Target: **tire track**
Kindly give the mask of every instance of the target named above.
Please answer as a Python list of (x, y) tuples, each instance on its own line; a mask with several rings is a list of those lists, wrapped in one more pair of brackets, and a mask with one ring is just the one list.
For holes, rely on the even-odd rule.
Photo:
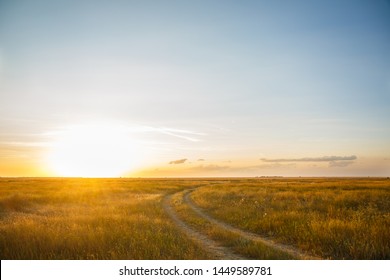
[(241, 260), (246, 259), (241, 256), (232, 252), (232, 251), (225, 247), (220, 246), (214, 241), (197, 231), (188, 225), (180, 219), (170, 204), (172, 199), (173, 193), (164, 197), (162, 203), (163, 209), (168, 215), (177, 227), (182, 231), (194, 241), (201, 245), (204, 250), (207, 251), (213, 255), (218, 259), (225, 260)]
[(287, 253), (299, 259), (313, 260), (317, 260), (322, 258), (305, 253), (294, 247), (278, 243), (270, 239), (256, 234), (251, 232), (245, 231), (218, 220), (212, 217), (205, 213), (202, 209), (195, 205), (189, 195), (196, 189), (189, 189), (191, 190), (186, 190), (182, 200), (197, 214), (203, 218), (225, 230), (238, 234), (244, 238), (254, 241), (261, 242), (266, 245), (274, 249), (282, 251)]

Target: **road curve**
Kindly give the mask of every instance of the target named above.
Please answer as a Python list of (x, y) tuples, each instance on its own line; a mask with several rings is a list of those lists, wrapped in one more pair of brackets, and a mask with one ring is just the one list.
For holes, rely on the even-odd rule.
[(268, 238), (263, 237), (254, 233), (248, 232), (232, 226), (228, 224), (218, 220), (205, 213), (202, 209), (195, 205), (189, 195), (196, 189), (191, 189), (185, 191), (183, 198), (184, 203), (185, 203), (197, 214), (203, 218), (225, 230), (238, 234), (244, 238), (249, 240), (261, 242), (266, 245), (270, 247), (287, 253), (299, 259), (316, 260), (320, 259), (319, 257), (311, 255), (301, 251), (298, 249), (291, 246), (281, 244), (274, 241)]
[(241, 256), (232, 252), (229, 248), (223, 247), (219, 245), (214, 241), (197, 231), (180, 219), (172, 207), (171, 202), (173, 194), (169, 194), (171, 195), (167, 195), (163, 198), (162, 205), (164, 210), (168, 215), (177, 227), (183, 232), (191, 239), (200, 244), (203, 249), (214, 255), (216, 259), (227, 260), (241, 260), (246, 259)]

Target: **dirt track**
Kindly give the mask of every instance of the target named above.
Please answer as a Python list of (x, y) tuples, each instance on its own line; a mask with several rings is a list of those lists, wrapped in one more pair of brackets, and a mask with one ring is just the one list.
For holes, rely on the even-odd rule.
[(186, 190), (183, 199), (186, 204), (196, 213), (203, 218), (223, 229), (234, 233), (238, 234), (244, 238), (249, 240), (261, 242), (266, 245), (274, 249), (282, 251), (287, 253), (293, 256), (298, 259), (310, 259), (312, 260), (317, 259), (321, 259), (317, 257), (310, 255), (299, 250), (291, 246), (284, 245), (276, 242), (268, 238), (263, 237), (256, 234), (239, 229), (216, 219), (210, 216), (197, 206), (195, 205), (190, 197), (190, 195), (193, 190)]
[(181, 230), (194, 241), (201, 245), (202, 248), (210, 253), (215, 256), (216, 259), (229, 260), (241, 260), (246, 259), (241, 256), (234, 253), (226, 247), (219, 246), (217, 243), (194, 229), (181, 220), (177, 215), (170, 204), (171, 203), (172, 195), (168, 195), (164, 197), (162, 204), (165, 211), (180, 230)]
[[(272, 240), (250, 232), (245, 231), (218, 220), (212, 217), (206, 213), (193, 202), (190, 195), (195, 189), (184, 190), (183, 202), (189, 206), (196, 214), (220, 228), (232, 232), (241, 236), (241, 237), (251, 241), (260, 242), (272, 248), (289, 254), (298, 259), (309, 259), (313, 260), (321, 258), (307, 254), (293, 247), (278, 243)], [(218, 259), (245, 259), (245, 258), (233, 252), (228, 248), (220, 246), (217, 243), (193, 228), (180, 219), (170, 204), (171, 204), (172, 195), (169, 195), (163, 198), (163, 208), (172, 220), (182, 231), (199, 244), (207, 251), (214, 255)]]

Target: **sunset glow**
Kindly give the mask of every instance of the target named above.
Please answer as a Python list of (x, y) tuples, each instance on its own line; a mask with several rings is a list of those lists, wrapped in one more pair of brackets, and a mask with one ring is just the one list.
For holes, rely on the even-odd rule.
[(63, 131), (59, 132), (55, 135), (56, 139), (48, 156), (48, 162), (49, 166), (53, 171), (53, 175), (59, 176), (80, 177), (113, 177), (120, 176), (132, 169), (139, 159), (139, 152), (122, 127), (117, 127), (114, 125), (84, 125), (71, 127)]
[(266, 176), (390, 176), (390, 5), (389, 1), (337, 0), (327, 1), (153, 1), (16, 1), (0, 1), (0, 176), (130, 176), (153, 177)]

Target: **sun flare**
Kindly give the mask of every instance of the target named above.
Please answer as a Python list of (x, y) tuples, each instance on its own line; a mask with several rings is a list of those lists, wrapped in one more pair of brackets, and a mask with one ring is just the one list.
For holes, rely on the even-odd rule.
[(121, 176), (133, 168), (139, 159), (140, 155), (135, 143), (129, 136), (125, 128), (121, 126), (111, 125), (103, 125), (81, 125), (69, 127), (55, 134), (55, 140), (52, 146), (52, 149), (48, 156), (48, 163), (56, 176), (75, 177), (114, 177)]

